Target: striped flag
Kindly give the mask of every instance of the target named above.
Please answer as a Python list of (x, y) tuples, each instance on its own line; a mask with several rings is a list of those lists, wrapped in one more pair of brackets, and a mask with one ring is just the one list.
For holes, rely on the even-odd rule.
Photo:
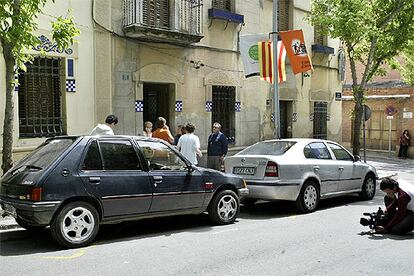
[[(273, 61), (273, 46), (271, 41), (262, 41), (258, 43), (259, 64), (260, 72), (260, 78), (272, 84), (274, 80)], [(286, 50), (284, 45), (282, 41), (278, 41), (277, 50), (278, 48), (278, 81), (279, 83), (286, 80), (285, 62), (286, 54)]]

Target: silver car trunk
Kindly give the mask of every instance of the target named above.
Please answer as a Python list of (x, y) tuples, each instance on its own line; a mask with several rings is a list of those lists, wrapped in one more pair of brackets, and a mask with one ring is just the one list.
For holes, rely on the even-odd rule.
[(242, 176), (245, 180), (254, 179), (264, 179), (265, 170), (267, 164), (269, 160), (275, 162), (273, 155), (268, 158), (264, 157), (261, 155), (243, 155), (237, 156), (226, 157), (225, 162), (225, 169), (226, 173), (231, 173)]

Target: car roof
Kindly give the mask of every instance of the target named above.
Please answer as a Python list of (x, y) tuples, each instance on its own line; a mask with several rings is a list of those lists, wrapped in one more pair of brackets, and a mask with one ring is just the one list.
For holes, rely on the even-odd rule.
[(72, 138), (87, 138), (85, 139), (92, 138), (101, 138), (120, 139), (126, 139), (124, 138), (131, 139), (135, 139), (145, 141), (164, 141), (164, 140), (156, 138), (148, 137), (144, 136), (126, 135), (80, 135), (70, 135), (66, 136), (58, 136), (48, 139), (58, 139), (67, 138), (65, 139)]
[(285, 138), (283, 139), (273, 139), (262, 141), (260, 142), (271, 142), (280, 141), (293, 142), (302, 143), (319, 142), (323, 142), (338, 143), (330, 140), (321, 139), (311, 138)]

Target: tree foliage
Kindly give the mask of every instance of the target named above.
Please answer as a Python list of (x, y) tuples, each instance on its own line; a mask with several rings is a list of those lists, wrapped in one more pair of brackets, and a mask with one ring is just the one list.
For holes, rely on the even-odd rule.
[[(14, 109), (14, 87), (16, 83), (14, 76), (19, 69), (26, 71), (26, 63), (31, 61), (34, 57), (27, 51), (38, 44), (39, 40), (36, 35), (38, 27), (37, 19), (48, 0), (0, 0), (0, 41), (2, 53), (6, 64), (6, 104), (4, 121), (3, 140), (3, 161), (2, 168), (5, 173), (12, 165), (12, 152)], [(52, 24), (52, 37), (57, 43), (59, 47), (64, 48), (74, 43), (74, 37), (79, 35), (80, 31), (76, 26), (72, 16), (63, 17), (59, 16)]]
[(398, 57), (399, 58), (394, 58), (391, 62), (391, 68), (399, 70), (400, 73), (404, 82), (412, 86), (414, 86), (414, 41), (411, 41), (406, 48), (402, 51)]
[[(407, 48), (414, 39), (414, 0), (313, 0), (311, 15), (307, 18), (312, 24), (322, 26), (322, 30), (331, 37), (338, 38), (343, 42), (345, 51), (350, 64), (352, 77), (352, 87), (355, 104), (354, 110), (353, 141), (353, 154), (359, 154), (360, 146), (360, 131), (362, 119), (362, 110), (365, 94), (366, 85), (375, 75), (383, 73), (381, 69), (381, 65), (389, 62), (403, 50)], [(363, 64), (363, 72), (359, 76), (356, 71), (356, 63)]]

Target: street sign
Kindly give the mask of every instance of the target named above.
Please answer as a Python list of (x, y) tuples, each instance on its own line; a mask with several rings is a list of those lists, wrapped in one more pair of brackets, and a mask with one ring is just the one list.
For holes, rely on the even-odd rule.
[(370, 110), (369, 106), (365, 105), (363, 106), (364, 108), (364, 117), (365, 121), (369, 120), (372, 113), (371, 108)]
[(394, 119), (394, 116), (388, 116), (386, 117), (389, 121), (390, 120)]
[(395, 108), (391, 105), (388, 105), (385, 109), (385, 114), (387, 114), (389, 116), (393, 116), (396, 112)]
[(337, 101), (341, 101), (342, 97), (342, 93), (340, 92), (335, 92), (335, 100)]

